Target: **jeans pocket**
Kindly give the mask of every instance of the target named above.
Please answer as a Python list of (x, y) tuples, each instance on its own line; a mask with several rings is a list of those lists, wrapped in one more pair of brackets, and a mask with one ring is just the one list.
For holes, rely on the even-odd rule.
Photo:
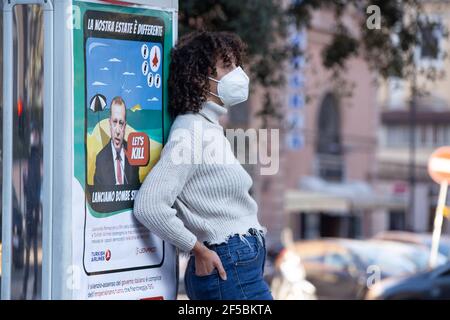
[(247, 260), (245, 263), (241, 262), (236, 264), (235, 269), (239, 283), (241, 289), (243, 294), (245, 295), (245, 299), (252, 300), (265, 300), (271, 298), (270, 292), (270, 288), (264, 279), (263, 274), (264, 254), (264, 250), (261, 245), (255, 258), (251, 260)]
[(192, 293), (191, 290), (191, 279), (190, 279), (192, 272), (191, 263), (192, 265), (192, 256), (188, 261), (184, 276), (184, 281), (185, 291), (189, 299), (193, 299)]
[(195, 259), (193, 258), (190, 262), (190, 266), (186, 274), (186, 286), (188, 287), (187, 292), (189, 299), (194, 300), (221, 300), (220, 279), (217, 268), (214, 269), (211, 274), (199, 276), (195, 274)]
[(212, 274), (204, 276), (198, 276), (193, 273), (191, 279), (191, 286), (190, 290), (193, 295), (193, 299), (198, 300), (220, 300), (221, 298), (220, 285), (219, 280), (220, 282), (219, 276), (217, 271), (214, 271)]
[(241, 248), (237, 249), (236, 248), (235, 263), (237, 265), (246, 265), (251, 263), (257, 260), (259, 256), (260, 252), (260, 247), (255, 243), (250, 243), (250, 245), (244, 244)]
[(212, 272), (206, 275), (197, 275), (195, 272), (194, 270), (194, 274), (196, 277), (203, 278), (216, 275), (217, 273), (218, 275), (218, 271), (217, 268), (215, 268), (211, 271)]

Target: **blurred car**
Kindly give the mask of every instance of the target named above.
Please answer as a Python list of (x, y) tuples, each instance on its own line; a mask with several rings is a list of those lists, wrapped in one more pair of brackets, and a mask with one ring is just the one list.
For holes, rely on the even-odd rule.
[(371, 287), (366, 296), (366, 299), (375, 300), (426, 300), (431, 299), (435, 300), (440, 299), (450, 299), (450, 263), (447, 263), (430, 271), (425, 271), (412, 276), (409, 276), (387, 279), (380, 282)]
[[(429, 249), (431, 248), (432, 240), (432, 235), (427, 233), (416, 233), (401, 231), (383, 231), (374, 236), (373, 239), (393, 241), (412, 244), (423, 246)], [(448, 260), (450, 257), (450, 236), (441, 235), (440, 241), (438, 249), (439, 253), (446, 257)]]
[[(300, 241), (285, 249), (276, 263), (276, 269), (281, 271), (282, 266), (288, 256), (286, 252), (290, 252), (290, 256), (295, 255), (299, 256), (301, 261), (301, 267), (291, 269), (291, 273), (305, 273), (305, 279), (315, 287), (315, 293), (319, 299), (364, 299), (368, 286), (373, 281), (401, 275), (413, 274), (426, 269), (428, 264), (429, 250), (422, 247), (394, 242), (375, 240), (330, 239)], [(440, 255), (437, 262), (442, 263), (446, 260)]]

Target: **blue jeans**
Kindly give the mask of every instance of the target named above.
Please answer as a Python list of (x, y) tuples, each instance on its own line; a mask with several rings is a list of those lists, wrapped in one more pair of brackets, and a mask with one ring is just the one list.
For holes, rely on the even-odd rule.
[(215, 251), (220, 258), (227, 275), (227, 280), (223, 281), (215, 268), (210, 275), (202, 276), (195, 275), (195, 256), (191, 254), (185, 273), (185, 286), (188, 297), (192, 300), (273, 300), (270, 289), (263, 276), (266, 254), (265, 240), (263, 235), (249, 235), (243, 236), (235, 235), (229, 239), (227, 243), (216, 245), (207, 245), (210, 249)]

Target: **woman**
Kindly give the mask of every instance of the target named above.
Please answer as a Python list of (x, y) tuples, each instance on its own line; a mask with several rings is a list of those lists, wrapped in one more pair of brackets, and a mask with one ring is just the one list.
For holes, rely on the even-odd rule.
[(171, 114), (176, 117), (170, 131), (169, 138), (161, 153), (161, 157), (146, 178), (135, 200), (134, 211), (135, 217), (153, 233), (187, 253), (191, 254), (185, 276), (186, 291), (189, 298), (206, 300), (213, 299), (273, 299), (270, 290), (263, 278), (263, 272), (266, 254), (265, 241), (266, 228), (260, 225), (257, 216), (257, 204), (249, 193), (252, 183), (252, 179), (235, 157), (219, 123), (219, 118), (227, 113), (229, 108), (248, 99), (249, 78), (241, 68), (243, 57), (244, 45), (237, 35), (223, 32), (195, 32), (179, 39), (177, 46), (173, 49), (169, 80), (169, 106)]

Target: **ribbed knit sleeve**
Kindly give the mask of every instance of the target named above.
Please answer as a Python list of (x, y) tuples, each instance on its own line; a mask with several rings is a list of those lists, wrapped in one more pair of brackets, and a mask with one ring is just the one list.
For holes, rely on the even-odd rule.
[[(177, 215), (177, 211), (173, 207), (177, 197), (181, 192), (186, 183), (196, 170), (196, 165), (190, 161), (180, 161), (180, 155), (188, 156), (193, 154), (192, 147), (193, 143), (186, 143), (186, 139), (182, 142), (170, 135), (169, 140), (162, 150), (160, 159), (152, 169), (145, 179), (135, 199), (134, 206), (134, 214), (137, 219), (153, 233), (162, 239), (174, 245), (184, 252), (190, 252), (197, 241), (197, 237), (189, 230), (184, 225), (182, 221)], [(189, 133), (187, 137), (194, 139), (192, 130), (183, 130)]]

